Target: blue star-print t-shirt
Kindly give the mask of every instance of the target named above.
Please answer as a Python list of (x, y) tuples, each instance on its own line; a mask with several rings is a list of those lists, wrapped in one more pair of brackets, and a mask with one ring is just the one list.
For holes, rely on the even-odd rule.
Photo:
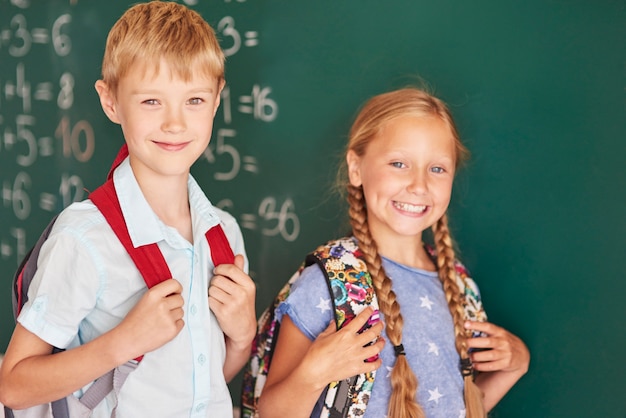
[[(459, 369), (459, 356), (455, 348), (453, 324), (441, 283), (436, 273), (404, 266), (383, 257), (383, 266), (392, 283), (404, 320), (403, 343), (408, 361), (418, 379), (418, 401), (429, 418), (465, 418), (465, 407), (463, 397), (463, 382)], [(323, 273), (316, 264), (306, 268), (293, 286), (290, 296), (276, 310), (279, 321), (285, 313), (309, 339), (313, 340), (333, 321), (332, 302)], [(371, 397), (363, 418), (378, 418), (386, 416), (391, 390), (389, 375), (395, 361), (392, 344), (386, 343), (381, 354), (383, 363), (377, 372)], [(318, 414), (324, 397), (323, 393), (312, 415)], [(388, 338), (383, 331), (383, 338)]]

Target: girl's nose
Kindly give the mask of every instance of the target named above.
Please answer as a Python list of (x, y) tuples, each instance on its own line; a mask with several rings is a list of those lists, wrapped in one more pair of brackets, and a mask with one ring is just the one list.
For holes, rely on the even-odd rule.
[(424, 173), (416, 171), (411, 177), (411, 181), (407, 187), (408, 191), (412, 193), (421, 194), (425, 193), (428, 189), (427, 181), (427, 177)]

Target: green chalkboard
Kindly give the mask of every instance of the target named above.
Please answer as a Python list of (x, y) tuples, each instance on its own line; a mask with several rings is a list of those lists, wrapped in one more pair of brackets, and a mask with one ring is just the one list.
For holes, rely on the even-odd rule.
[[(258, 310), (265, 305), (313, 246), (345, 232), (344, 205), (329, 189), (352, 118), (365, 98), (392, 88), (424, 81), (453, 108), (461, 134), (474, 156), (458, 177), (451, 208), (452, 225), (464, 259), (480, 286), (491, 320), (519, 334), (532, 352), (531, 370), (494, 410), (493, 417), (626, 417), (624, 348), (626, 344), (626, 286), (620, 253), (626, 248), (626, 72), (626, 14), (624, 0), (433, 1), (398, 0), (290, 1), (262, 0), (186, 0), (216, 28), (227, 55), (227, 84), (210, 148), (192, 171), (213, 202), (237, 216), (246, 239), (253, 277), (258, 284)], [(101, 183), (122, 140), (119, 128), (102, 114), (94, 89), (108, 29), (132, 1), (45, 0), (0, 0), (0, 352), (7, 346), (13, 324), (10, 307), (10, 281), (18, 262), (53, 215)]]

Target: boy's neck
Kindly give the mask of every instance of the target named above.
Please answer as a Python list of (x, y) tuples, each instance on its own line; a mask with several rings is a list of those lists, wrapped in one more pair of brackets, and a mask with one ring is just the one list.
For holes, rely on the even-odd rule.
[(193, 242), (191, 215), (188, 195), (187, 178), (168, 176), (169, 177), (137, 180), (144, 196), (149, 205), (158, 217), (167, 225), (174, 228), (186, 239), (190, 242)]

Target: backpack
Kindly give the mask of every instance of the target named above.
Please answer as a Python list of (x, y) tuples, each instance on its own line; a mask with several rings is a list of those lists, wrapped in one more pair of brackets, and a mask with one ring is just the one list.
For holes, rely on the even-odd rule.
[[(324, 244), (308, 255), (302, 265), (283, 287), (268, 308), (263, 312), (258, 321), (257, 334), (253, 343), (249, 360), (244, 371), (241, 398), (242, 418), (257, 418), (257, 402), (262, 392), (271, 363), (280, 325), (275, 316), (275, 308), (289, 296), (293, 284), (299, 277), (304, 268), (316, 263), (324, 273), (331, 297), (338, 330), (346, 325), (367, 306), (373, 306), (375, 313), (367, 325), (375, 323), (378, 319), (378, 304), (371, 277), (362, 253), (354, 237), (346, 237)], [(376, 371), (369, 373), (358, 375), (346, 380), (330, 383), (327, 388), (320, 417), (339, 418), (353, 418), (363, 416), (374, 382)], [(455, 260), (456, 279), (460, 289), (464, 289), (462, 299), (466, 318), (477, 321), (486, 321), (486, 315), (483, 309), (476, 284), (469, 276), (467, 270), (459, 261)], [(436, 254), (432, 248), (426, 247), (431, 257)]]
[[(156, 243), (137, 247), (133, 247), (112, 180), (113, 172), (129, 153), (125, 144), (119, 152), (113, 164), (105, 183), (89, 194), (89, 198), (102, 213), (140, 272), (148, 288), (172, 277), (168, 266)], [(141, 356), (117, 367), (95, 380), (79, 400), (72, 393), (63, 399), (17, 411), (4, 407), (6, 418), (42, 416), (57, 418), (73, 418), (77, 410), (81, 416), (88, 416), (95, 407), (112, 391), (119, 392), (128, 374), (137, 367), (143, 356)], [(57, 214), (44, 230), (37, 242), (25, 257), (17, 270), (13, 280), (13, 292), (12, 297), (14, 317), (16, 321), (21, 309), (28, 299), (28, 289), (37, 270), (37, 261), (42, 246), (47, 239), (58, 216)], [(206, 232), (213, 262), (216, 266), (223, 263), (233, 263), (234, 255), (222, 227), (218, 224)], [(64, 350), (54, 347), (53, 354)]]

